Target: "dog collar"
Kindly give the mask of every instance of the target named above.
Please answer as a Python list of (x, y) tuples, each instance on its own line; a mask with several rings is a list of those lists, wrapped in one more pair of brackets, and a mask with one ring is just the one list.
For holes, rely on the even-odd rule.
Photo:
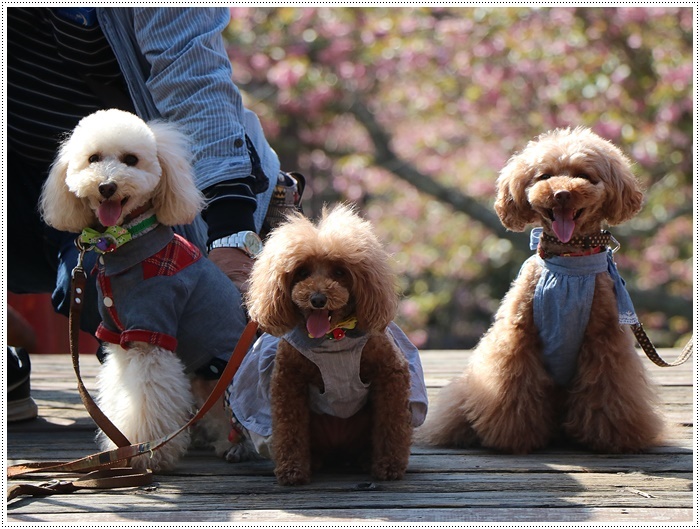
[[(346, 331), (355, 329), (357, 322), (357, 318), (354, 316), (352, 316), (340, 322), (331, 330), (325, 335), (325, 338), (331, 340), (339, 340), (343, 339), (346, 335)], [(313, 338), (312, 334), (307, 335), (311, 338)]]
[(587, 248), (583, 250), (575, 252), (552, 253), (544, 250), (541, 244), (537, 248), (537, 252), (539, 256), (543, 259), (547, 259), (553, 257), (579, 257), (597, 254), (601, 253), (606, 251), (607, 246), (598, 246), (591, 248)]
[(91, 228), (85, 228), (82, 232), (79, 238), (80, 242), (87, 245), (93, 250), (101, 254), (112, 252), (124, 244), (145, 234), (153, 230), (158, 224), (156, 216), (151, 210), (135, 218), (130, 222), (122, 226), (110, 226), (104, 232), (100, 232)]
[[(565, 244), (573, 246), (581, 247), (584, 249), (588, 249), (599, 246), (603, 246), (605, 247), (609, 246), (612, 236), (610, 232), (606, 230), (601, 230), (601, 232), (597, 234), (589, 236), (583, 236), (574, 237)], [(546, 233), (541, 233), (540, 238), (541, 241), (555, 243), (564, 244), (557, 238)]]
[[(544, 233), (542, 227), (532, 229), (531, 233), (530, 248), (537, 251), (538, 255), (544, 259), (556, 256), (569, 257), (575, 257), (595, 254), (603, 252), (610, 246), (611, 242), (615, 243), (615, 247), (612, 250), (614, 254), (620, 247), (619, 242), (615, 239), (609, 231), (602, 229), (600, 233), (589, 236), (584, 236), (574, 237), (565, 244), (555, 237)], [(551, 253), (553, 252), (543, 250), (542, 242), (578, 247), (582, 251), (574, 252)]]

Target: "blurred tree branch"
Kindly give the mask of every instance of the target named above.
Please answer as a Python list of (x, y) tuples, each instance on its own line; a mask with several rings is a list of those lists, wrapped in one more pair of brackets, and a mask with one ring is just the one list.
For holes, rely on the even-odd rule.
[(364, 127), (367, 131), (373, 143), (375, 150), (374, 160), (377, 165), (389, 171), (399, 178), (409, 183), (419, 190), (451, 206), (456, 210), (465, 214), (502, 238), (510, 241), (515, 248), (528, 248), (529, 235), (506, 231), (494, 211), (486, 207), (476, 200), (466, 195), (456, 188), (445, 186), (433, 178), (421, 172), (413, 165), (407, 161), (399, 158), (390, 146), (391, 139), (389, 134), (377, 120), (373, 112), (357, 97), (353, 97), (348, 109)]

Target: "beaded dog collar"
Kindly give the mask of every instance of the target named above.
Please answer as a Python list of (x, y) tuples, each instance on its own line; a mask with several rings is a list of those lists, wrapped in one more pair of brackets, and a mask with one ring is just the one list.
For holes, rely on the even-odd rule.
[[(603, 230), (599, 233), (594, 235), (573, 237), (566, 245), (576, 246), (585, 249), (593, 248), (599, 246), (609, 246), (612, 236), (610, 232), (606, 230)], [(542, 241), (550, 243), (565, 244), (555, 237), (543, 232), (540, 237)]]
[[(599, 253), (609, 247), (612, 240), (617, 246), (613, 249), (613, 253), (619, 248), (619, 244), (609, 231), (602, 229), (600, 233), (588, 236), (580, 236), (574, 237), (566, 243), (562, 243), (559, 239), (543, 232), (540, 236), (540, 244), (538, 247), (538, 254), (543, 258), (555, 256), (572, 256), (589, 255), (595, 253)], [(555, 253), (548, 250), (546, 252), (542, 247), (541, 242), (578, 247), (583, 250), (580, 252), (569, 252)]]

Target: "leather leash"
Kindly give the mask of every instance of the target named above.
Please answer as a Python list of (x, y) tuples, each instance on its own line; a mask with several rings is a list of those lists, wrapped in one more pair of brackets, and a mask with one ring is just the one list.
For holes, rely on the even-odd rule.
[(161, 438), (143, 443), (131, 444), (116, 426), (107, 418), (94, 401), (85, 387), (80, 374), (78, 349), (79, 321), (82, 308), (87, 276), (82, 266), (82, 258), (86, 250), (78, 244), (80, 255), (72, 276), (72, 285), (73, 293), (69, 317), (70, 339), (70, 346), (74, 369), (77, 378), (79, 392), (86, 409), (97, 425), (117, 445), (116, 449), (96, 453), (89, 456), (68, 462), (53, 462), (49, 461), (14, 465), (7, 468), (8, 479), (27, 474), (41, 472), (89, 472), (88, 475), (73, 482), (55, 480), (41, 485), (12, 485), (7, 492), (7, 502), (21, 495), (44, 496), (51, 494), (65, 493), (84, 488), (110, 488), (140, 486), (152, 482), (152, 474), (150, 470), (142, 472), (126, 467), (115, 469), (109, 468), (120, 462), (145, 454), (150, 454), (161, 447), (202, 418), (213, 406), (225, 391), (242, 362), (256, 335), (258, 324), (252, 321), (247, 324), (224, 370), (211, 393), (203, 405), (189, 421), (179, 429)]
[(76, 244), (80, 252), (76, 266), (72, 272), (71, 286), (72, 292), (69, 316), (69, 343), (73, 366), (77, 381), (79, 394), (86, 409), (99, 428), (119, 447), (128, 446), (132, 444), (126, 437), (111, 421), (96, 404), (85, 387), (80, 372), (78, 339), (79, 341), (79, 323), (82, 312), (87, 274), (82, 265), (85, 250), (76, 239)]
[[(661, 358), (645, 331), (641, 323), (631, 325), (631, 329), (638, 343), (649, 359), (658, 366), (663, 367), (672, 367), (680, 365), (687, 361), (692, 353), (694, 346), (694, 334), (690, 339), (676, 359), (671, 362), (667, 362)], [(583, 248), (585, 250), (597, 247), (601, 247), (605, 248), (609, 247), (612, 241), (618, 246), (612, 250), (614, 254), (620, 247), (619, 243), (608, 230), (604, 230), (597, 234), (590, 236), (572, 238), (567, 244)], [(540, 241), (556, 244), (563, 244), (555, 237), (543, 232), (540, 235)], [(537, 251), (541, 258), (545, 259), (557, 255), (566, 255), (546, 252), (539, 243)]]
[(667, 362), (660, 357), (651, 341), (644, 330), (642, 324), (638, 323), (631, 326), (632, 331), (642, 349), (650, 360), (660, 367), (672, 367), (680, 365), (687, 361), (693, 351), (694, 345), (694, 335), (692, 336), (679, 355), (673, 362)]
[(153, 480), (151, 471), (139, 472), (129, 467), (111, 468), (93, 471), (82, 477), (73, 481), (54, 480), (37, 485), (23, 484), (9, 485), (7, 493), (7, 501), (26, 495), (35, 496), (46, 496), (56, 494), (72, 493), (77, 490), (86, 489), (105, 489), (135, 487), (150, 484)]

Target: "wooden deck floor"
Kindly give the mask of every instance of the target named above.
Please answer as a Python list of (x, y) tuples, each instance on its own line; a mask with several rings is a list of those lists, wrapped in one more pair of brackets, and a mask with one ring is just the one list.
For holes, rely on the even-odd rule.
[[(367, 474), (318, 474), (310, 485), (291, 489), (276, 485), (271, 462), (228, 464), (204, 452), (189, 453), (175, 474), (157, 476), (153, 486), (100, 492), (88, 491), (42, 498), (19, 498), (7, 505), (6, 523), (49, 522), (58, 524), (191, 522), (226, 523), (339, 522), (343, 523), (430, 522), (536, 522), (622, 523), (627, 524), (671, 522), (689, 524), (695, 520), (693, 484), (694, 434), (693, 393), (693, 360), (678, 368), (661, 369), (644, 360), (655, 381), (660, 385), (665, 415), (674, 431), (668, 444), (641, 455), (605, 455), (564, 448), (550, 449), (526, 456), (503, 455), (486, 449), (460, 450), (413, 448), (407, 478), (398, 482), (372, 482)], [(40, 420), (7, 426), (7, 459), (10, 464), (23, 461), (74, 459), (95, 452), (94, 427), (78, 398), (69, 356), (57, 355), (33, 357), (32, 393), (39, 406)], [(421, 354), (431, 395), (452, 376), (461, 371), (470, 352), (430, 351)], [(93, 355), (82, 356), (82, 367), (87, 387), (91, 388), (98, 365)], [(663, 357), (674, 358), (677, 351), (661, 351)], [(37, 478), (19, 480), (38, 483), (45, 479)]]

